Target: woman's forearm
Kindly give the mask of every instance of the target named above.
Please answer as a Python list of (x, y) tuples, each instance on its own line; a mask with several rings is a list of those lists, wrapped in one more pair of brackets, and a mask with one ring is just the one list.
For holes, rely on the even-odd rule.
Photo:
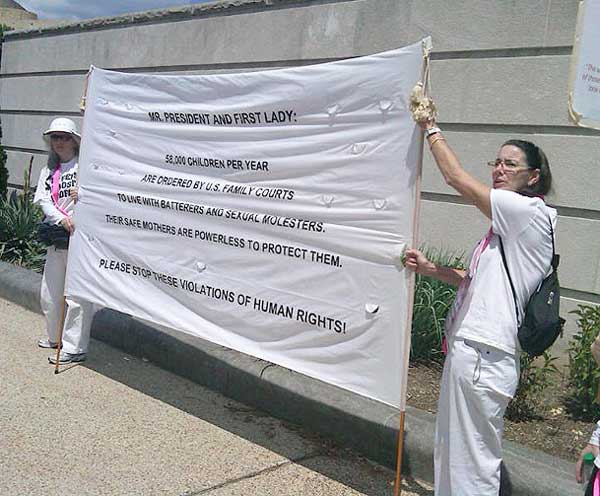
[(436, 163), (446, 183), (450, 186), (456, 189), (460, 184), (465, 172), (458, 158), (441, 133), (437, 133), (428, 137), (428, 143)]
[(465, 270), (442, 266), (441, 266), (432, 263), (424, 268), (419, 268), (418, 273), (421, 275), (433, 278), (454, 286), (459, 286), (466, 274)]
[(65, 217), (56, 207), (53, 202), (49, 197), (45, 197), (38, 200), (37, 203), (41, 208), (45, 216), (51, 224), (57, 224), (61, 222)]

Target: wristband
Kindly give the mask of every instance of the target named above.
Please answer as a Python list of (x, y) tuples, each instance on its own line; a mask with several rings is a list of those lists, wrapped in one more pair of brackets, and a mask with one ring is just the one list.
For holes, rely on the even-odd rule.
[(441, 129), (438, 127), (433, 127), (429, 129), (426, 129), (425, 132), (425, 136), (428, 138), (434, 134), (439, 133), (441, 133)]
[(440, 135), (441, 136), (434, 137), (429, 143), (430, 149), (432, 149), (434, 144), (438, 142), (439, 141), (446, 141), (444, 137)]

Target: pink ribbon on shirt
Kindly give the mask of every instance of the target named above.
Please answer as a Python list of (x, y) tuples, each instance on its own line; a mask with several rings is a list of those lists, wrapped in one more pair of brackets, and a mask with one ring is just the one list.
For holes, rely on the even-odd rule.
[(596, 473), (593, 484), (593, 496), (600, 496), (600, 470), (596, 472)]
[[(461, 308), (467, 293), (470, 283), (476, 272), (481, 255), (488, 246), (493, 235), (492, 227), (490, 229), (479, 243), (473, 253), (467, 273), (459, 285), (455, 299), (445, 321), (445, 327), (446, 333), (451, 328)], [(446, 336), (444, 336), (442, 342), (442, 353), (447, 354), (447, 347)]]
[(58, 201), (59, 188), (60, 178), (60, 169), (61, 165), (59, 164), (53, 173), (52, 179), (51, 194), (54, 203), (56, 208), (63, 214), (69, 218), (69, 214), (59, 206)]

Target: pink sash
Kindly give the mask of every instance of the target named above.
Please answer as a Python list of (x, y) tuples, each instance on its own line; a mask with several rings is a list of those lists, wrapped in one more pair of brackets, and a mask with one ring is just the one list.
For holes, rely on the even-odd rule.
[(442, 353), (447, 354), (447, 347), (446, 336), (448, 332), (452, 327), (455, 320), (461, 308), (471, 281), (475, 274), (478, 266), (481, 255), (488, 246), (493, 235), (492, 227), (490, 228), (484, 238), (480, 241), (471, 258), (470, 265), (465, 276), (460, 283), (454, 302), (446, 317), (445, 324), (445, 334), (442, 341)]
[(59, 206), (58, 201), (59, 188), (60, 178), (60, 170), (61, 166), (60, 163), (53, 173), (52, 179), (51, 194), (55, 207), (63, 214), (69, 218), (69, 214)]
[(592, 491), (593, 496), (600, 496), (600, 470), (596, 472), (596, 473), (593, 484), (593, 493)]

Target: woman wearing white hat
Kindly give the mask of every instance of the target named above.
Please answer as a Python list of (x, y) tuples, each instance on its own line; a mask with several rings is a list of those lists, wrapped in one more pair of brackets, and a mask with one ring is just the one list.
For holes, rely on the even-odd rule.
[[(51, 123), (49, 128), (43, 133), (43, 137), (50, 147), (47, 166), (41, 171), (34, 200), (42, 209), (45, 215), (44, 221), (51, 224), (60, 225), (70, 234), (75, 229), (72, 217), (75, 200), (70, 191), (76, 187), (77, 181), (80, 136), (73, 121), (66, 118), (56, 118)], [(47, 338), (43, 338), (38, 341), (39, 347), (56, 349), (59, 344), (59, 328), (63, 298), (67, 256), (67, 250), (52, 246), (48, 248), (41, 289), (41, 306), (47, 322)], [(59, 356), (59, 364), (83, 361), (86, 357), (93, 313), (91, 303), (68, 297), (64, 323), (62, 343), (63, 347)], [(50, 362), (55, 363), (57, 358), (51, 355)]]

